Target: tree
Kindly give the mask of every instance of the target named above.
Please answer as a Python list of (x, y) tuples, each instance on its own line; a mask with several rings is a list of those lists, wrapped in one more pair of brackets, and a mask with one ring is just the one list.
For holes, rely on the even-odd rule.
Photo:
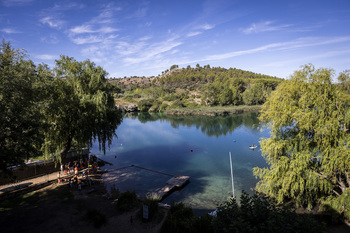
[(350, 152), (348, 145), (350, 138), (349, 130), (350, 124), (350, 95), (336, 85), (332, 84), (333, 70), (321, 68), (316, 70), (312, 64), (304, 66), (301, 70), (294, 72), (290, 79), (281, 83), (262, 107), (260, 120), (268, 125), (271, 131), (271, 137), (261, 141), (262, 152), (270, 168), (254, 168), (255, 175), (261, 179), (257, 186), (257, 190), (261, 191), (271, 196), (276, 197), (279, 202), (289, 199), (293, 199), (297, 205), (308, 205), (309, 209), (315, 204), (322, 202), (323, 198), (331, 197), (341, 201), (348, 191), (350, 186)]
[(110, 143), (117, 127), (121, 121), (121, 116), (119, 112), (115, 107), (114, 99), (111, 93), (111, 88), (105, 78), (107, 74), (101, 67), (96, 65), (88, 60), (82, 62), (78, 62), (73, 58), (65, 56), (61, 56), (60, 60), (56, 60), (56, 66), (54, 70), (56, 77), (51, 80), (51, 94), (47, 100), (47, 105), (44, 111), (45, 119), (49, 125), (45, 132), (45, 142), (43, 148), (46, 155), (52, 154), (56, 154), (58, 160), (65, 157), (72, 147), (81, 148), (88, 146), (92, 146), (93, 141), (98, 140), (100, 148), (105, 152), (106, 148), (106, 143)]
[(24, 50), (16, 49), (11, 48), (11, 44), (3, 41), (0, 47), (0, 170), (7, 172), (7, 167), (24, 163), (25, 160), (39, 152), (41, 139), (39, 131), (41, 126), (40, 121), (42, 117), (37, 107), (38, 99), (38, 91), (34, 84), (38, 77), (35, 67), (32, 61), (26, 59), (26, 54)]

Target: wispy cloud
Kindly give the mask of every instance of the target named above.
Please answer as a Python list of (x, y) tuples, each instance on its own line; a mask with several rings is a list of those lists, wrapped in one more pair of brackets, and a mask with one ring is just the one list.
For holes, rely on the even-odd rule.
[(259, 33), (271, 31), (275, 31), (287, 28), (293, 26), (290, 24), (278, 25), (274, 25), (274, 21), (265, 21), (258, 23), (253, 23), (249, 28), (243, 29), (239, 29), (245, 34)]
[(187, 32), (187, 37), (191, 37), (202, 34), (204, 31), (212, 29), (215, 27), (213, 24), (204, 24), (194, 27), (194, 30), (188, 33)]
[(181, 42), (176, 40), (176, 38), (172, 38), (158, 43), (154, 43), (149, 45), (141, 50), (137, 53), (133, 54), (133, 56), (124, 58), (123, 61), (128, 65), (149, 61), (153, 59), (157, 59), (161, 58), (164, 53), (168, 52), (172, 52), (173, 49), (181, 45), (183, 43)]
[(40, 21), (42, 24), (46, 24), (50, 26), (52, 28), (62, 29), (60, 28), (64, 25), (64, 21), (59, 19), (52, 16), (48, 16), (41, 18)]
[(17, 6), (23, 6), (35, 1), (36, 0), (2, 0), (1, 2), (4, 6), (8, 7)]
[(341, 56), (344, 55), (350, 55), (350, 49), (346, 49), (348, 50), (338, 50), (325, 52), (308, 56), (304, 56), (299, 58), (286, 60), (279, 61), (267, 63), (265, 63), (262, 65), (260, 66), (265, 67), (282, 67), (291, 64), (305, 64), (311, 62), (309, 61), (314, 61), (320, 59), (335, 57)]
[[(79, 26), (75, 26), (68, 30), (68, 35), (72, 42), (79, 45), (85, 44), (100, 43), (102, 42), (105, 43), (118, 36), (112, 34), (120, 30), (114, 27), (107, 26), (114, 22), (113, 16), (115, 11), (119, 11), (122, 9), (119, 7), (115, 7), (113, 3), (110, 3), (102, 8), (102, 9), (98, 15), (92, 18), (86, 22)], [(80, 35), (85, 34), (84, 37)]]
[(42, 54), (38, 55), (36, 55), (35, 58), (43, 60), (53, 60), (57, 58), (58, 58), (57, 55)]
[(3, 32), (9, 34), (15, 34), (22, 33), (22, 32), (16, 29), (12, 28), (4, 28), (0, 30)]
[(231, 52), (227, 53), (212, 55), (208, 56), (200, 61), (205, 61), (220, 60), (239, 56), (267, 51), (271, 51), (286, 50), (299, 48), (308, 47), (318, 46), (332, 44), (340, 43), (350, 41), (350, 36), (346, 37), (324, 38), (311, 37), (301, 38), (291, 41), (276, 43), (269, 44), (255, 48), (251, 49)]
[(79, 45), (86, 44), (99, 43), (103, 42), (105, 43), (117, 37), (116, 35), (112, 35), (105, 37), (106, 36), (96, 35), (87, 35), (89, 36), (85, 36), (73, 38), (71, 39), (74, 43)]
[(195, 32), (191, 32), (187, 34), (187, 37), (191, 37), (202, 34), (202, 32), (198, 31), (193, 31)]
[(209, 30), (214, 28), (216, 26), (209, 24), (202, 24), (204, 25), (200, 25), (199, 28), (205, 30)]
[(92, 33), (100, 33), (104, 34), (111, 33), (118, 31), (118, 29), (110, 27), (102, 27), (94, 30), (94, 29), (91, 28), (94, 26), (90, 25), (82, 25), (70, 29), (69, 32), (70, 30), (71, 35), (79, 34)]

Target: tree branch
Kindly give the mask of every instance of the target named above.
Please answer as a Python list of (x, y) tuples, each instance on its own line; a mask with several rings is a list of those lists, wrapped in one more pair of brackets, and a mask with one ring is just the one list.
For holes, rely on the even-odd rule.
[(340, 195), (337, 191), (333, 190), (332, 189), (333, 193), (334, 193), (338, 196), (340, 196)]

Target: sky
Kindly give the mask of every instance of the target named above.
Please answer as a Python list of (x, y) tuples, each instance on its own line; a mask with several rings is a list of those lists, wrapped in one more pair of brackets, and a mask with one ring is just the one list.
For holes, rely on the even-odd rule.
[(350, 0), (168, 0), (65, 0), (61, 1), (43, 0), (0, 0), (0, 35), (5, 42), (10, 42), (14, 49), (25, 49), (30, 59), (37, 64), (44, 63), (53, 68), (56, 60), (62, 55), (73, 57), (78, 61), (89, 60), (102, 67), (109, 73), (108, 77), (157, 76), (174, 65), (181, 67), (210, 65), (211, 67), (236, 68), (286, 79), (303, 65), (311, 63), (317, 68), (321, 67), (334, 69), (336, 74), (350, 68)]

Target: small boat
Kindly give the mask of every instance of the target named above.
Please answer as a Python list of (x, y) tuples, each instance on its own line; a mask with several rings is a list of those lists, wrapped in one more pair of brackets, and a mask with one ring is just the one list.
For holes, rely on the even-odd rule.
[(258, 146), (253, 144), (252, 146), (249, 146), (249, 149), (256, 149), (257, 147)]

